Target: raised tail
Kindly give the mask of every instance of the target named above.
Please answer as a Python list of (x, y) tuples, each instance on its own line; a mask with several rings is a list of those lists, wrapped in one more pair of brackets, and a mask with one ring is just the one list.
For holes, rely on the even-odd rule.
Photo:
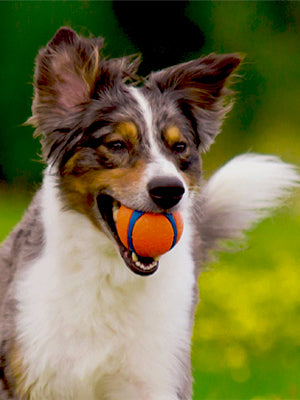
[(196, 256), (202, 262), (206, 261), (211, 250), (218, 250), (222, 249), (221, 243), (227, 240), (239, 239), (243, 237), (244, 232), (270, 214), (273, 209), (281, 205), (290, 194), (292, 189), (299, 186), (300, 179), (295, 166), (283, 162), (278, 157), (248, 153), (234, 158), (226, 164), (212, 176), (202, 189), (201, 194), (197, 200), (196, 208), (197, 222), (197, 232), (199, 236), (200, 246), (196, 251)]

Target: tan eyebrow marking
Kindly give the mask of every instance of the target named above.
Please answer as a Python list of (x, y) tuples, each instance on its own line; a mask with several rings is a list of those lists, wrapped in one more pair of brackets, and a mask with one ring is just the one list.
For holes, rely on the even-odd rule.
[(177, 126), (173, 125), (169, 127), (168, 127), (165, 132), (164, 135), (164, 140), (166, 141), (170, 148), (176, 143), (182, 140), (183, 138), (183, 136), (180, 130)]
[(115, 130), (115, 133), (117, 133), (121, 134), (124, 138), (129, 140), (134, 144), (136, 143), (137, 139), (138, 131), (137, 127), (133, 122), (129, 121), (127, 122), (122, 122), (118, 124)]

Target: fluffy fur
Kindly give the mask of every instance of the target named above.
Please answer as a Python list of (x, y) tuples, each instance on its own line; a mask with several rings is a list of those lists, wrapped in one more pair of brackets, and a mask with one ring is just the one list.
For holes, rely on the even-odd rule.
[[(41, 136), (44, 158), (47, 164), (42, 185), (22, 220), (2, 246), (0, 254), (0, 344), (0, 399), (29, 400), (190, 400), (192, 395), (191, 385), (190, 344), (194, 312), (197, 301), (197, 278), (199, 267), (213, 250), (219, 249), (222, 240), (242, 238), (243, 232), (263, 218), (286, 197), (299, 180), (294, 167), (274, 157), (252, 154), (238, 156), (216, 172), (207, 183), (201, 183), (201, 150), (207, 150), (218, 133), (222, 119), (231, 106), (225, 99), (229, 93), (230, 76), (240, 62), (240, 55), (212, 55), (151, 74), (140, 88), (134, 85), (138, 60), (134, 58), (107, 60), (99, 54), (103, 39), (83, 39), (70, 29), (63, 27), (40, 53), (37, 59), (32, 122)], [(122, 248), (115, 234), (112, 209), (120, 203), (143, 211), (158, 212), (177, 210), (184, 216), (185, 227), (181, 240), (170, 252), (162, 256), (152, 269), (146, 268), (153, 260), (141, 259), (145, 269), (136, 267), (131, 255)], [(158, 196), (165, 196), (164, 208), (149, 190), (149, 182), (157, 182)]]

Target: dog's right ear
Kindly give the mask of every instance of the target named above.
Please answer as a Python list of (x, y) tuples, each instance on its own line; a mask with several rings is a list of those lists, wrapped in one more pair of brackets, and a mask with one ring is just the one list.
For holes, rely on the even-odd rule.
[(32, 117), (28, 119), (27, 124), (33, 125), (36, 129), (36, 135), (41, 135), (43, 157), (46, 162), (51, 159), (56, 160), (62, 148), (71, 141), (72, 132), (80, 122), (83, 114), (91, 102), (99, 100), (110, 91), (120, 87), (125, 81), (134, 77), (139, 64), (139, 57), (133, 56), (106, 60), (101, 55), (101, 50), (104, 42), (103, 38), (85, 38), (79, 35), (71, 29), (63, 27), (59, 30), (45, 48), (41, 49), (37, 57), (34, 80), (34, 98), (32, 108)]
[(37, 57), (34, 80), (34, 100), (32, 110), (33, 115), (29, 121), (37, 128), (39, 132), (45, 134), (52, 131), (61, 124), (62, 119), (66, 118), (69, 114), (77, 111), (88, 101), (98, 72), (99, 64), (99, 51), (103, 45), (103, 39), (101, 38), (88, 40), (80, 37), (71, 28), (60, 28), (46, 47), (41, 49)]
[(105, 60), (100, 54), (104, 42), (103, 38), (83, 38), (70, 28), (63, 27), (59, 29), (47, 46), (41, 49), (37, 57), (34, 80), (34, 100), (32, 108), (32, 117), (27, 121), (37, 128), (37, 132), (46, 135), (62, 127), (66, 129), (72, 124), (72, 115), (75, 119), (86, 107), (93, 98), (96, 90), (98, 94), (102, 91), (124, 81), (130, 76), (134, 75), (138, 65), (138, 59), (133, 57)]

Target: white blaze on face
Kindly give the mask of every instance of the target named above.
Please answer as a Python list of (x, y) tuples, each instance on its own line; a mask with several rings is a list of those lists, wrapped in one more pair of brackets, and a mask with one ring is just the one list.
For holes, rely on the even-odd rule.
[(150, 104), (142, 93), (140, 89), (132, 87), (130, 89), (131, 93), (137, 102), (142, 113), (145, 123), (148, 141), (150, 145), (150, 155), (151, 163), (150, 161), (146, 170), (146, 181), (149, 182), (152, 178), (157, 177), (161, 177), (178, 178), (183, 184), (186, 191), (187, 189), (185, 183), (176, 167), (174, 163), (167, 159), (161, 151), (157, 142), (155, 138), (155, 130), (153, 120), (153, 114), (152, 109)]

